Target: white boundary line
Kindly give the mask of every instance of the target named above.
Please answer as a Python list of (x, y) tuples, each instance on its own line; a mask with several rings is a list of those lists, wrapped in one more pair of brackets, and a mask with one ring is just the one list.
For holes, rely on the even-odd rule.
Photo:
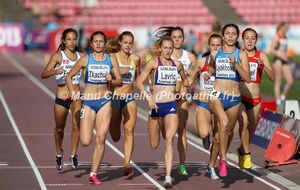
[[(299, 185), (275, 173), (271, 172), (272, 171), (259, 167), (261, 166), (253, 165), (254, 166), (252, 170), (253, 170), (263, 175), (269, 179), (270, 180), (280, 184), (284, 187), (288, 188), (289, 189), (295, 189), (295, 190), (299, 188)], [(148, 112), (145, 110), (139, 107), (138, 106), (138, 111), (137, 116), (145, 121), (149, 120), (148, 119), (147, 114), (148, 116)], [(271, 186), (275, 186), (274, 185), (250, 172), (245, 170), (240, 170), (252, 176), (262, 182), (266, 184), (270, 184)], [(196, 148), (208, 154), (210, 154), (210, 152), (198, 145), (188, 140), (188, 143), (195, 147)], [(193, 139), (196, 143), (195, 136), (196, 135), (190, 135), (192, 134), (188, 132), (187, 135), (189, 139)], [(37, 62), (35, 58), (33, 57), (38, 57), (33, 54), (31, 54), (27, 56), (34, 61)], [(237, 156), (229, 154), (228, 157), (230, 159), (236, 161), (235, 157)], [(230, 162), (227, 162), (234, 167), (239, 169), (240, 168), (236, 165)], [(277, 189), (280, 188), (276, 186), (271, 188)], [(263, 170), (263, 172), (262, 172), (258, 170)]]
[[(42, 83), (33, 75), (24, 67), (20, 64), (18, 62), (15, 58), (10, 55), (11, 54), (5, 53), (7, 54), (3, 54), (3, 55), (7, 61), (20, 71), (29, 79), (35, 84), (43, 91), (49, 96), (53, 99), (55, 99), (55, 94)], [(156, 181), (150, 176), (146, 173), (137, 165), (132, 161), (130, 161), (130, 162), (134, 168), (135, 168), (145, 177), (157, 187), (158, 189), (163, 190), (165, 189)], [(124, 158), (124, 154), (115, 147), (110, 142), (106, 141), (106, 144), (119, 155)]]
[[(269, 170), (263, 168), (257, 165), (253, 164), (253, 166), (252, 170), (258, 173), (272, 181), (277, 183), (286, 188), (294, 190), (298, 190), (299, 189), (299, 185), (289, 180), (284, 177), (277, 174)], [(193, 141), (188, 140), (188, 143), (195, 147), (196, 148), (209, 155), (210, 155), (210, 152), (199, 145), (198, 141), (202, 141), (195, 135), (191, 133), (192, 132), (187, 131), (187, 138), (192, 140)], [(275, 189), (282, 189), (278, 187), (250, 172), (245, 170), (240, 170), (243, 172), (247, 174), (252, 176), (258, 180), (266, 184)], [(147, 111), (139, 107), (138, 108), (138, 117), (146, 121), (148, 120), (148, 117), (144, 116), (148, 114), (148, 112)], [(228, 153), (228, 158), (233, 161), (237, 162), (237, 156), (231, 153)], [(235, 164), (231, 162), (228, 162), (230, 165), (238, 169), (240, 168)], [(193, 143), (196, 142), (198, 143)]]
[[(250, 175), (257, 176), (251, 172), (250, 171), (252, 170), (258, 173), (262, 176), (264, 176), (270, 180), (275, 182), (286, 188), (293, 190), (297, 190), (299, 189), (299, 185), (289, 180), (284, 177), (277, 174), (267, 169), (261, 167), (253, 163), (253, 165), (252, 169), (248, 171), (246, 170), (240, 170)], [(196, 137), (197, 136), (189, 132), (187, 134), (189, 139), (190, 139), (195, 142), (197, 142), (193, 144), (201, 144), (197, 141), (200, 141), (200, 139)], [(232, 153), (228, 153), (227, 156), (229, 159), (237, 163), (238, 161), (238, 156)], [(202, 147), (198, 145), (198, 146), (202, 151), (208, 153), (206, 154), (210, 154), (209, 151), (206, 150)], [(238, 169), (240, 168), (235, 164), (231, 163), (233, 167), (234, 167)]]
[(32, 168), (40, 186), (42, 190), (46, 190), (47, 189), (42, 177), (38, 170), (36, 165), (32, 158), (19, 130), (13, 117), (5, 99), (2, 93), (2, 91), (0, 91), (0, 98), (1, 102), (4, 107), (6, 113), (11, 124), (11, 125), (15, 132), (19, 141), (26, 156), (30, 164), (31, 168)]
[[(240, 171), (247, 173), (249, 175), (250, 175), (256, 179), (277, 190), (278, 190), (282, 189), (278, 187), (257, 176), (247, 171), (243, 170)], [(210, 152), (202, 147), (193, 142), (189, 140), (187, 142), (194, 147), (199, 150), (206, 153), (206, 154), (210, 154)], [(139, 117), (144, 120), (147, 121), (148, 119), (146, 120), (147, 117), (143, 116), (145, 115), (138, 114)], [(238, 166), (237, 166), (231, 162), (229, 160), (227, 163), (232, 166), (236, 168), (238, 168)], [(191, 138), (191, 135), (188, 135), (188, 131), (187, 134), (188, 138)], [(141, 109), (139, 109), (139, 111), (142, 111), (146, 112), (145, 110)], [(141, 117), (139, 116), (141, 115)]]

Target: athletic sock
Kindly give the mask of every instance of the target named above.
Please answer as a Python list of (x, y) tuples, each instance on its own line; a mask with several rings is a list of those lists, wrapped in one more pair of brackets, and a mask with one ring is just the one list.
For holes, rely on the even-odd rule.
[(96, 173), (92, 172), (90, 172), (90, 177), (94, 175), (96, 175)]
[(277, 105), (280, 105), (281, 103), (281, 99), (277, 99), (276, 102)]

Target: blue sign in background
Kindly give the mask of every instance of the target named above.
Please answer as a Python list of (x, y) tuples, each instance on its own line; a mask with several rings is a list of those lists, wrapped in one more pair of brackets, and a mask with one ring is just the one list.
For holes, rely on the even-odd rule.
[(258, 146), (266, 149), (268, 146), (271, 138), (275, 129), (280, 126), (280, 124), (284, 116), (278, 113), (266, 110), (265, 109), (262, 113), (260, 118), (256, 129), (251, 142), (254, 144), (258, 145)]

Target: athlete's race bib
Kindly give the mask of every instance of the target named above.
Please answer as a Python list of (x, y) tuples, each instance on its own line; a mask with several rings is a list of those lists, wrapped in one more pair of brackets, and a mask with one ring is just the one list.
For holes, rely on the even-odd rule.
[(258, 63), (254, 62), (249, 62), (250, 72), (251, 81), (256, 81), (257, 75), (257, 73)]
[(157, 70), (158, 74), (157, 83), (165, 85), (175, 85), (178, 78), (178, 74), (177, 67), (173, 66), (159, 66)]
[(213, 89), (215, 80), (215, 76), (211, 76), (208, 80), (205, 80), (204, 77), (205, 73), (207, 73), (207, 71), (203, 72), (201, 72), (199, 77), (200, 87), (201, 90), (208, 90), (206, 91), (210, 90), (209, 91)]
[(236, 70), (233, 64), (232, 64), (228, 58), (217, 58), (216, 61), (216, 77), (227, 78), (235, 78), (236, 76)]
[(129, 67), (129, 72), (124, 74), (122, 74), (123, 83), (128, 84), (132, 84), (134, 80), (135, 74), (135, 68), (133, 66), (127, 65), (129, 66), (125, 65), (119, 65), (120, 70), (123, 68)]
[(107, 65), (98, 65), (94, 64), (92, 65), (88, 65), (88, 81), (94, 83), (105, 83), (107, 82), (106, 77), (105, 79), (106, 74), (110, 73), (110, 67)]
[[(58, 84), (65, 84), (65, 78), (68, 73), (69, 73), (72, 68), (72, 65), (65, 65), (61, 66), (61, 65), (55, 68), (56, 69), (63, 68), (63, 72), (60, 74), (56, 74), (55, 76), (56, 80), (60, 83)], [(72, 81), (73, 85), (75, 83), (79, 83), (80, 78), (81, 74), (81, 69), (74, 77), (73, 75)]]

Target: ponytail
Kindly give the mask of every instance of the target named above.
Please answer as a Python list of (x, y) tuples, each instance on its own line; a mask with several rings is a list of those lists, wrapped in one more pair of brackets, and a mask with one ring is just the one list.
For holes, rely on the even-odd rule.
[(120, 46), (118, 38), (114, 38), (110, 40), (107, 42), (107, 44), (105, 50), (106, 53), (116, 53), (121, 50), (121, 46)]

